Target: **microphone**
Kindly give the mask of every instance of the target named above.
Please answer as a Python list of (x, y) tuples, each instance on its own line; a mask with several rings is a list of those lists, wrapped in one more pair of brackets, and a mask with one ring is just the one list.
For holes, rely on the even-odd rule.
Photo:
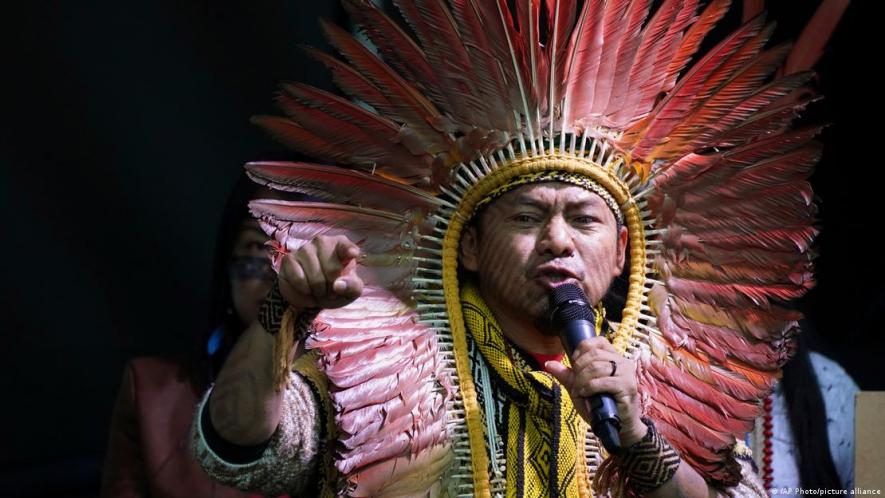
[[(582, 340), (596, 336), (595, 327), (595, 312), (587, 302), (586, 295), (577, 284), (568, 283), (555, 287), (549, 296), (549, 308), (551, 312), (551, 324), (559, 333), (564, 347), (570, 359), (574, 361), (573, 354)], [(605, 393), (600, 393), (589, 397), (589, 408), (592, 430), (610, 454), (618, 454), (622, 450), (619, 434), (621, 425), (616, 403), (612, 395)]]

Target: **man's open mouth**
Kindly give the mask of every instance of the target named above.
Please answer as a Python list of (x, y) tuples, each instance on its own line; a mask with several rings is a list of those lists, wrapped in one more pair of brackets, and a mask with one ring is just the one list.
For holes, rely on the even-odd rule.
[(538, 268), (535, 272), (533, 279), (545, 286), (551, 288), (567, 282), (576, 282), (582, 279), (574, 272), (566, 268), (551, 265), (549, 266), (546, 265)]

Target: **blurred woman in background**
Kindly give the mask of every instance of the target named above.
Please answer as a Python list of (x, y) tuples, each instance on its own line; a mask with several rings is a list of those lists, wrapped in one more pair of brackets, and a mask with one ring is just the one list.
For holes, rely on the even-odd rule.
[(759, 471), (767, 488), (777, 490), (778, 494), (783, 494), (785, 489), (793, 489), (786, 494), (799, 494), (798, 487), (806, 490), (827, 489), (854, 489), (854, 399), (859, 387), (838, 363), (819, 353), (810, 350), (808, 346), (809, 335), (814, 333), (809, 323), (804, 320), (801, 325), (803, 332), (798, 335), (796, 354), (784, 365), (782, 379), (764, 403), (764, 414), (757, 420), (755, 432), (747, 436), (753, 451)]
[(257, 319), (260, 306), (273, 281), (274, 274), (270, 266), (265, 243), (268, 239), (248, 213), (247, 202), (252, 199), (269, 196), (269, 192), (242, 175), (228, 199), (219, 230), (216, 244), (210, 300), (210, 326), (196, 335), (190, 358), (143, 357), (134, 359), (127, 364), (113, 414), (101, 489), (101, 497), (153, 497), (157, 498), (244, 497), (249, 494), (215, 483), (204, 473), (189, 449), (191, 423), (198, 399), (215, 377), (236, 339), (251, 322)]

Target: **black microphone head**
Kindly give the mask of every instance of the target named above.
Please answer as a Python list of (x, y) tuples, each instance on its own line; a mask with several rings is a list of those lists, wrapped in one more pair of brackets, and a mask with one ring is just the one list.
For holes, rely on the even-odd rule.
[(595, 323), (595, 313), (591, 305), (587, 302), (587, 298), (581, 287), (573, 283), (569, 283), (555, 287), (549, 295), (549, 308), (551, 312), (551, 322), (556, 330), (561, 330), (566, 323), (576, 320), (585, 320), (591, 323)]
[(556, 307), (569, 301), (582, 301), (586, 303), (587, 298), (582, 288), (576, 284), (572, 283), (566, 283), (555, 287), (554, 287), (549, 296), (551, 307)]

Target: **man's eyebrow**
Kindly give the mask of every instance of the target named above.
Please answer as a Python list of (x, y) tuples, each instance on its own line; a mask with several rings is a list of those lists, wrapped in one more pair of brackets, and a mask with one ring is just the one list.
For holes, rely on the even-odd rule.
[(598, 196), (592, 196), (569, 204), (568, 208), (575, 208), (592, 207), (596, 208), (607, 207), (607, 204)]
[(513, 201), (513, 205), (520, 206), (526, 206), (535, 207), (539, 209), (545, 209), (548, 207), (547, 203), (524, 194), (520, 194)]

